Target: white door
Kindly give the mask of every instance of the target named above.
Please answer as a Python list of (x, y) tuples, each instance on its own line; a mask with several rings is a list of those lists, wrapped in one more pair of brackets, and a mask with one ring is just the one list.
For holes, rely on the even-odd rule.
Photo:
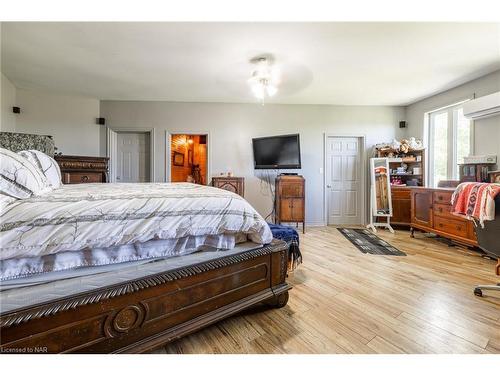
[(150, 133), (146, 132), (118, 132), (117, 137), (117, 152), (116, 175), (116, 182), (150, 182)]
[(355, 224), (361, 224), (361, 172), (361, 154), (359, 138), (337, 137), (328, 137), (327, 142), (326, 156), (327, 160), (326, 167), (327, 214), (328, 224), (341, 225), (346, 224), (350, 225)]

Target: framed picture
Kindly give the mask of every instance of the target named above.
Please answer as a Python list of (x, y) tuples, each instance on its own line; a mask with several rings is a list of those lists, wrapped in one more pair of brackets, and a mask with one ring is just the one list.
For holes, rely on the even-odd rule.
[(184, 155), (185, 154), (174, 151), (173, 154), (173, 165), (176, 166), (184, 166)]
[(193, 150), (188, 150), (188, 165), (191, 166), (193, 165)]

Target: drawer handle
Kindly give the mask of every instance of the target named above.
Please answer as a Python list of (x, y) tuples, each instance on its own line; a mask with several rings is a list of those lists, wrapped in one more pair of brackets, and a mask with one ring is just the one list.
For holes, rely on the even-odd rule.
[(81, 178), (81, 182), (87, 182), (89, 179), (89, 177), (85, 175), (86, 176), (82, 176)]
[(439, 212), (443, 212), (443, 211), (442, 207), (440, 207), (438, 208)]
[(441, 223), (438, 224), (440, 225), (438, 226), (443, 227), (443, 224)]
[(461, 226), (457, 225), (456, 229), (460, 231), (462, 229)]

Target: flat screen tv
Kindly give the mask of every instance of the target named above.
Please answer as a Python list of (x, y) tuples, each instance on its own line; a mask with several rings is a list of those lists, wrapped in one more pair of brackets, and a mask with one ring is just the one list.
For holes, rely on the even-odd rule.
[(286, 135), (269, 137), (255, 138), (252, 141), (253, 145), (254, 163), (254, 169), (301, 169), (300, 144), (299, 134), (294, 134), (292, 135)]

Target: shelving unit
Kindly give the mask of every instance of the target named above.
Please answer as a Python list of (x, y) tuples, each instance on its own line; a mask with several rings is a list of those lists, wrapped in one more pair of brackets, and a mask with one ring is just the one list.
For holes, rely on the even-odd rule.
[[(409, 179), (417, 179), (417, 186), (425, 186), (425, 149), (419, 150), (411, 150), (407, 153), (400, 153), (398, 150), (388, 149), (377, 149), (377, 157), (388, 157), (390, 171), (396, 170), (404, 163), (408, 165), (408, 170), (412, 170), (412, 173), (399, 174), (395, 173), (390, 173), (391, 183), (391, 197), (393, 212), (391, 219), (391, 224), (397, 226), (411, 227), (411, 196), (412, 188), (405, 185)], [(401, 178), (402, 184), (395, 185), (391, 182), (396, 178)], [(420, 173), (413, 173), (414, 168), (421, 168)]]
[[(408, 180), (417, 179), (417, 186), (425, 186), (425, 149), (419, 150), (410, 150), (406, 153), (403, 153), (398, 150), (387, 148), (382, 149), (377, 149), (377, 157), (387, 157), (389, 162), (389, 167), (391, 171), (390, 175), (391, 179), (391, 186), (406, 186)], [(404, 164), (408, 165), (407, 171), (411, 172), (400, 173), (394, 172)], [(401, 180), (401, 184), (393, 184), (396, 178)], [(419, 173), (413, 173), (414, 168), (418, 168), (420, 169)]]

